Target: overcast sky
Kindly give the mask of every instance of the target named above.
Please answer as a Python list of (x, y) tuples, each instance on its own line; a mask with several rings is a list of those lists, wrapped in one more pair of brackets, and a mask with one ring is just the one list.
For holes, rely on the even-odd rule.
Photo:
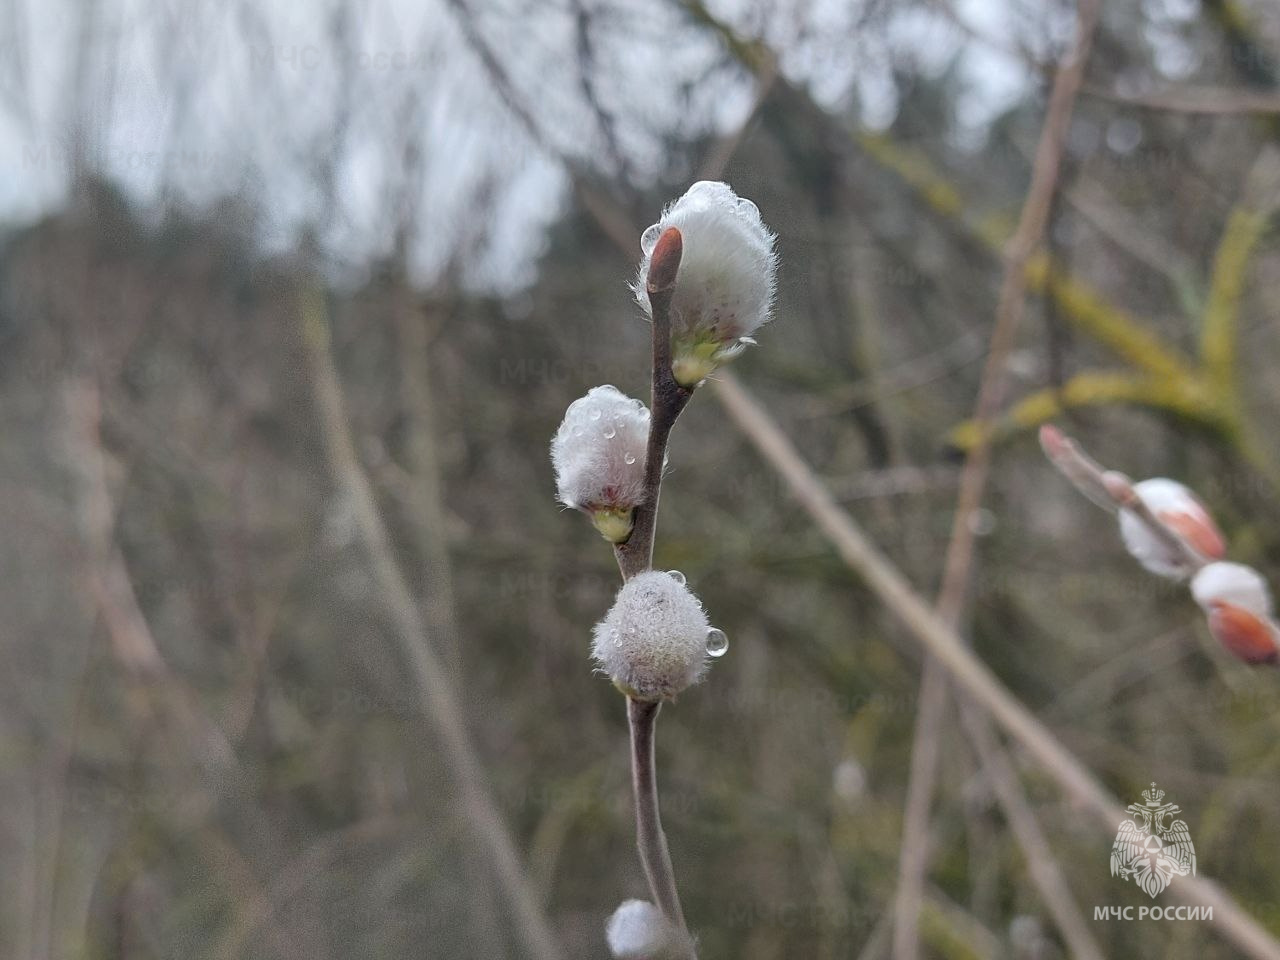
[[(482, 251), (472, 281), (509, 289), (527, 281), (545, 230), (567, 195), (559, 153), (594, 166), (613, 166), (603, 129), (577, 69), (575, 1), (474, 0), (477, 29), (510, 76), (515, 97), (535, 116), (551, 150), (538, 149), (501, 99), (443, 0), (293, 0), (264, 4), (190, 0), (14, 0), (1, 43), (0, 155), (17, 175), (0, 178), (0, 216), (10, 222), (30, 221), (64, 199), (76, 131), (82, 131), (90, 165), (106, 173), (147, 209), (168, 198), (196, 204), (244, 191), (263, 207), (266, 244), (286, 245), (305, 223), (325, 222), (324, 240), (337, 262), (357, 265), (388, 249), (406, 193), (405, 140), (416, 133), (422, 158), (410, 188), (419, 213), (412, 260), (421, 280), (436, 275), (460, 238), (479, 238)], [(908, 62), (933, 75), (957, 63), (959, 120), (979, 147), (986, 125), (1024, 94), (1032, 81), (1016, 49), (1046, 50), (1070, 29), (1069, 18), (1029, 14), (1019, 0), (961, 0), (957, 22), (938, 13), (885, 3), (874, 28), (859, 31), (862, 3), (788, 0), (753, 16), (741, 2), (713, 3), (716, 12), (783, 51), (783, 70), (830, 106), (853, 107), (870, 127), (890, 124), (898, 107), (890, 66)], [(610, 119), (621, 155), (635, 177), (652, 179), (662, 167), (658, 133), (732, 129), (750, 108), (752, 83), (739, 69), (725, 67), (719, 46), (703, 31), (691, 29), (670, 8), (641, 0), (580, 0), (593, 15), (591, 96)], [(1156, 0), (1162, 14), (1175, 21), (1196, 14), (1195, 0)], [(1176, 42), (1158, 38), (1171, 73), (1181, 69)], [(325, 203), (322, 172), (333, 154), (333, 207)], [(479, 225), (475, 216), (480, 195), (488, 196), (496, 217)]]

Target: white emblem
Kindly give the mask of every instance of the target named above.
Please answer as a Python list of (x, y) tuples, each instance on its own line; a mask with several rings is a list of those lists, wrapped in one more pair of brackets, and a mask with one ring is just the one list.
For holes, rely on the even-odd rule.
[(1121, 823), (1113, 845), (1110, 859), (1111, 875), (1131, 879), (1153, 899), (1167, 888), (1174, 877), (1196, 873), (1196, 856), (1187, 824), (1179, 819), (1165, 825), (1166, 819), (1182, 811), (1175, 803), (1161, 803), (1166, 791), (1159, 790), (1153, 781), (1150, 789), (1142, 792), (1146, 804), (1130, 804), (1126, 810), (1134, 817)]

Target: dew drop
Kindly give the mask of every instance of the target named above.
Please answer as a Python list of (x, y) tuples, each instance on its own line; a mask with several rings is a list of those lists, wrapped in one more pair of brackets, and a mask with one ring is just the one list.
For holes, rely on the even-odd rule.
[(713, 627), (707, 631), (705, 643), (705, 648), (708, 655), (714, 658), (722, 657), (728, 651), (728, 639), (726, 634), (722, 630)]
[(592, 407), (589, 412), (589, 418), (594, 421), (600, 419), (601, 415), (601, 410), (597, 407)]
[[(686, 577), (680, 570), (668, 570), (667, 574), (678, 583), (682, 585), (686, 584)], [(708, 633), (708, 638), (711, 636)]]
[(604, 429), (603, 436), (607, 439), (611, 439), (615, 437), (617, 433), (616, 427), (609, 425)]
[(649, 256), (652, 252), (662, 232), (661, 224), (654, 224), (645, 229), (641, 237), (641, 248), (644, 255)]
[(624, 457), (624, 462), (628, 465), (632, 465), (636, 463), (636, 458), (632, 453), (627, 453)]
[(982, 537), (990, 536), (995, 531), (997, 524), (996, 515), (990, 510), (986, 508), (979, 508), (971, 513), (968, 518), (968, 527), (975, 536)]

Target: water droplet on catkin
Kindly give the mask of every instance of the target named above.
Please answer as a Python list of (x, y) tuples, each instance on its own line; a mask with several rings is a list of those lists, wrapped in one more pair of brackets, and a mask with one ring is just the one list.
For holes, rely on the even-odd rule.
[(613, 439), (617, 434), (616, 426), (610, 425), (604, 429), (603, 436), (607, 439)]
[(991, 535), (995, 531), (997, 524), (996, 516), (991, 510), (984, 508), (979, 508), (968, 515), (968, 527), (975, 536), (984, 537)]
[(594, 421), (600, 419), (602, 415), (601, 411), (597, 406), (589, 411), (589, 418)]
[(641, 237), (641, 248), (644, 255), (649, 256), (652, 252), (662, 232), (661, 224), (654, 224), (645, 229)]
[(626, 453), (624, 457), (624, 462), (628, 465), (633, 465), (636, 461), (636, 457), (630, 453)]
[(667, 574), (678, 583), (682, 585), (686, 584), (686, 577), (680, 570), (668, 570)]
[(723, 656), (727, 652), (729, 644), (727, 636), (722, 630), (713, 627), (708, 630), (706, 635), (705, 646), (707, 654), (715, 659)]

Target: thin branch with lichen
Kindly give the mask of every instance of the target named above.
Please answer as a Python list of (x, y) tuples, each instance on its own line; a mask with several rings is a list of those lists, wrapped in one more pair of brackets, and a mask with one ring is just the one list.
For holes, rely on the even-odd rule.
[[(1064, 269), (1045, 253), (1030, 257), (1025, 266), (1028, 292), (1050, 297), (1074, 325), (1132, 365), (1158, 375), (1185, 375), (1195, 368), (1178, 350), (1146, 327), (1132, 314), (1110, 303), (1093, 288)], [(993, 253), (998, 255), (1008, 235), (1008, 226), (1002, 221), (977, 219), (965, 204), (963, 197), (933, 166), (930, 160), (917, 150), (902, 146), (883, 133), (862, 132), (855, 136), (859, 144), (873, 160), (902, 180), (930, 210), (956, 223)]]
[(1271, 216), (1280, 204), (1280, 149), (1268, 144), (1255, 160), (1247, 176), (1242, 196), (1230, 213), (1215, 255), (1209, 296), (1201, 330), (1200, 351), (1207, 378), (1223, 401), (1234, 406), (1239, 388), (1235, 365), (1238, 319), (1248, 266), (1258, 242), (1267, 229)]
[[(1074, 375), (1059, 387), (1039, 390), (1021, 398), (985, 428), (992, 443), (1004, 440), (1022, 431), (1036, 428), (1069, 410), (1089, 407), (1122, 405), (1163, 411), (1190, 425), (1228, 436), (1232, 426), (1200, 378), (1182, 379), (1152, 377), (1129, 371), (1090, 370)], [(951, 431), (948, 440), (960, 449), (968, 449), (982, 437), (984, 427), (974, 420), (966, 420)]]
[[(1214, 431), (1272, 483), (1280, 488), (1280, 472), (1253, 439), (1237, 403), (1220, 402), (1201, 364), (1144, 324), (1141, 319), (1112, 303), (1088, 283), (1075, 275), (1042, 251), (1027, 259), (1024, 269), (1027, 292), (1052, 299), (1071, 324), (1111, 351), (1135, 371), (1134, 381), (1143, 387), (1125, 388), (1125, 402), (1197, 421)], [(901, 144), (883, 132), (857, 131), (849, 135), (869, 158), (904, 182), (924, 206), (998, 256), (1013, 228), (1005, 216), (980, 216), (923, 152)], [(718, 34), (733, 59), (759, 77), (773, 56), (765, 42), (742, 38), (697, 0), (682, 0), (681, 5), (694, 21)], [(958, 425), (958, 445), (965, 450), (977, 439), (972, 422)], [(1001, 424), (1001, 436), (1027, 424), (1023, 418)], [(1065, 406), (1080, 405), (1069, 397)]]

